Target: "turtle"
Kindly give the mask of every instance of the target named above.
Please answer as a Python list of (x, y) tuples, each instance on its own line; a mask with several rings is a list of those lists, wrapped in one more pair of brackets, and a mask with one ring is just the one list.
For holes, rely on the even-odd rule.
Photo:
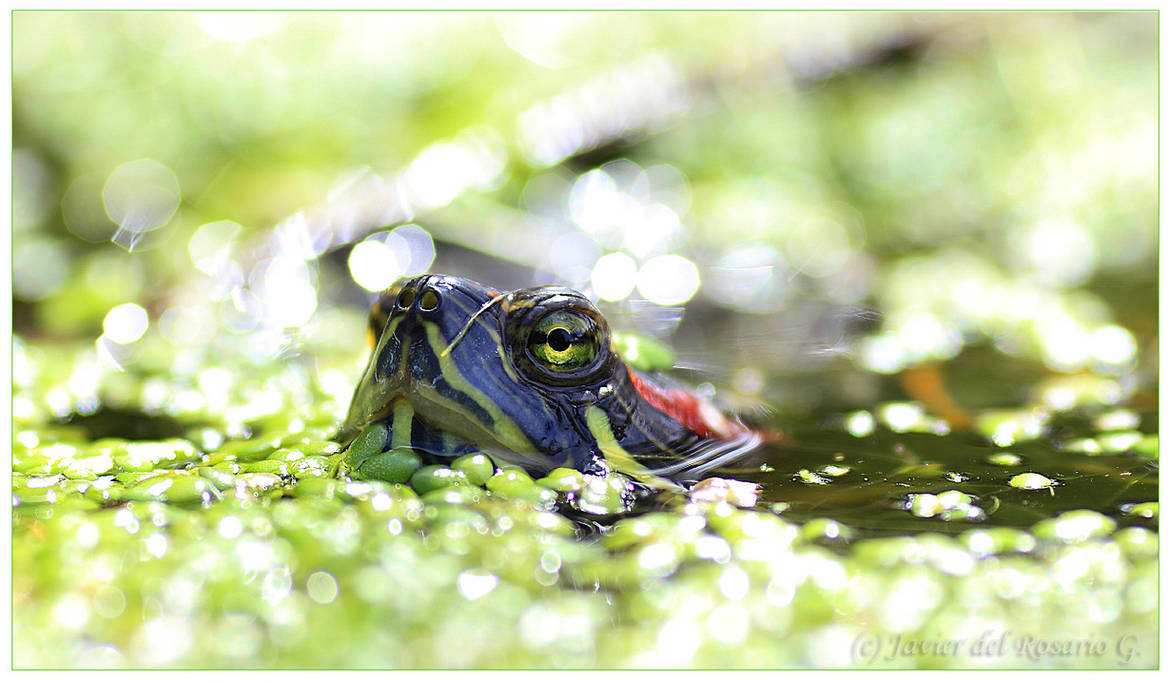
[(336, 439), (345, 447), (373, 423), (386, 425), (385, 449), (409, 448), (437, 462), (479, 451), (538, 476), (561, 466), (600, 476), (615, 470), (655, 488), (679, 487), (679, 482), (742, 457), (762, 443), (762, 433), (665, 373), (637, 369), (621, 355), (618, 338), (594, 303), (579, 291), (559, 286), (542, 286), (502, 292), (466, 278), (438, 273), (398, 281), (380, 294), (369, 312), (368, 339), (371, 353)]

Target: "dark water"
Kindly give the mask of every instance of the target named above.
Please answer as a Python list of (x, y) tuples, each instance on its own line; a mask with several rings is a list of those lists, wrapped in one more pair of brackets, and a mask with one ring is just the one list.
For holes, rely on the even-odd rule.
[[(735, 467), (710, 474), (757, 482), (761, 487), (759, 508), (775, 508), (784, 518), (802, 522), (817, 518), (830, 518), (850, 527), (853, 539), (925, 532), (956, 534), (977, 527), (1027, 527), (1070, 510), (1092, 510), (1113, 518), (1120, 527), (1139, 526), (1157, 530), (1157, 520), (1126, 513), (1130, 505), (1158, 501), (1158, 455), (1131, 450), (1118, 454), (1083, 454), (1067, 447), (1078, 440), (1106, 435), (1094, 421), (1106, 412), (1119, 409), (1138, 417), (1132, 431), (1157, 435), (1157, 396), (1152, 369), (1136, 369), (1137, 389), (1119, 406), (1099, 396), (1064, 412), (1038, 407), (1037, 390), (1048, 381), (1078, 378), (1055, 374), (1036, 361), (1007, 356), (985, 345), (969, 349), (936, 369), (949, 399), (975, 417), (990, 410), (1038, 410), (1049, 420), (1041, 437), (1000, 448), (972, 429), (954, 428), (944, 435), (920, 432), (895, 433), (884, 427), (878, 413), (884, 403), (912, 400), (899, 376), (869, 376), (844, 363), (802, 350), (794, 355), (793, 365), (810, 365), (802, 375), (768, 374), (775, 368), (762, 367), (768, 402), (782, 411), (764, 426), (784, 434), (783, 441), (767, 444)], [(928, 515), (927, 510), (909, 508), (914, 495), (943, 493), (956, 490), (971, 497), (969, 506)], [(705, 359), (714, 366), (744, 363), (743, 342), (734, 338), (731, 343), (702, 345)], [(851, 434), (842, 421), (859, 408), (874, 416), (874, 431), (860, 437)], [(1021, 473), (1041, 474), (1054, 482), (1050, 488), (1031, 490), (1011, 486), (1010, 480)], [(848, 395), (851, 386), (870, 385), (868, 400), (860, 401)], [(994, 463), (988, 458), (1009, 453), (1019, 458), (1019, 464)], [(753, 357), (775, 360), (769, 354), (749, 353)], [(751, 324), (768, 324), (767, 320), (748, 318)], [(775, 332), (761, 333), (760, 338), (776, 338)]]
[(152, 414), (141, 410), (111, 407), (104, 407), (91, 414), (82, 414), (74, 413), (56, 423), (63, 425), (67, 424), (79, 429), (88, 441), (107, 438), (148, 441), (183, 437), (195, 424), (185, 423), (164, 414)]
[[(1089, 455), (1057, 450), (1054, 443), (1043, 439), (1000, 449), (972, 433), (956, 432), (943, 436), (919, 433), (893, 433), (879, 429), (863, 438), (819, 425), (789, 425), (787, 430), (791, 443), (768, 445), (741, 466), (720, 473), (761, 484), (761, 507), (780, 502), (783, 516), (799, 522), (821, 517), (847, 524), (859, 537), (893, 535), (929, 531), (955, 534), (982, 525), (1024, 528), (1068, 510), (1090, 509), (1112, 517), (1120, 526), (1135, 525), (1155, 529), (1158, 522), (1125, 514), (1127, 505), (1157, 500), (1157, 462), (1141, 454)], [(937, 514), (924, 518), (908, 509), (912, 494), (959, 491), (973, 497), (971, 516), (958, 511), (945, 521)], [(1051, 488), (1035, 490), (1017, 489), (1008, 483), (1015, 475), (1028, 472), (1042, 474), (1055, 482)], [(1007, 466), (988, 462), (990, 456), (1011, 452), (1021, 458), (1019, 463)]]

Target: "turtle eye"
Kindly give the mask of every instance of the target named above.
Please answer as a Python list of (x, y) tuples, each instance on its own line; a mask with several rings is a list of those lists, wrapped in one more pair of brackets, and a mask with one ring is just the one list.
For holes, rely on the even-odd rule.
[(572, 372), (588, 365), (596, 358), (600, 348), (600, 335), (597, 325), (592, 319), (572, 311), (557, 311), (547, 315), (538, 322), (528, 336), (527, 346), (530, 356), (541, 365), (554, 372)]

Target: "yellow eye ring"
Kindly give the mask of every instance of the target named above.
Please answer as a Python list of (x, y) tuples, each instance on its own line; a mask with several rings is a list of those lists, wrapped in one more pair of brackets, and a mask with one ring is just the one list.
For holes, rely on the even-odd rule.
[(527, 347), (530, 357), (546, 369), (557, 373), (573, 372), (587, 366), (595, 360), (600, 349), (600, 336), (596, 324), (587, 317), (568, 310), (562, 310), (549, 313), (537, 323), (528, 336)]

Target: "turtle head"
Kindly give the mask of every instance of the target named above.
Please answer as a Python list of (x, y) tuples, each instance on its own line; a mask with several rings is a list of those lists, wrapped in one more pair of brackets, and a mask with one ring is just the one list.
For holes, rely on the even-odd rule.
[[(370, 328), (373, 350), (338, 438), (346, 443), (375, 420), (385, 422), (392, 430), (410, 422), (395, 418), (396, 411), (433, 430), (530, 469), (547, 469), (566, 464), (578, 465), (596, 445), (582, 417), (583, 410), (611, 393), (624, 365), (612, 348), (609, 326), (591, 301), (576, 291), (558, 287), (541, 287), (501, 293), (467, 279), (442, 275), (427, 275), (402, 281), (382, 294), (371, 311)], [(420, 447), (409, 435), (399, 435), (407, 443)]]

